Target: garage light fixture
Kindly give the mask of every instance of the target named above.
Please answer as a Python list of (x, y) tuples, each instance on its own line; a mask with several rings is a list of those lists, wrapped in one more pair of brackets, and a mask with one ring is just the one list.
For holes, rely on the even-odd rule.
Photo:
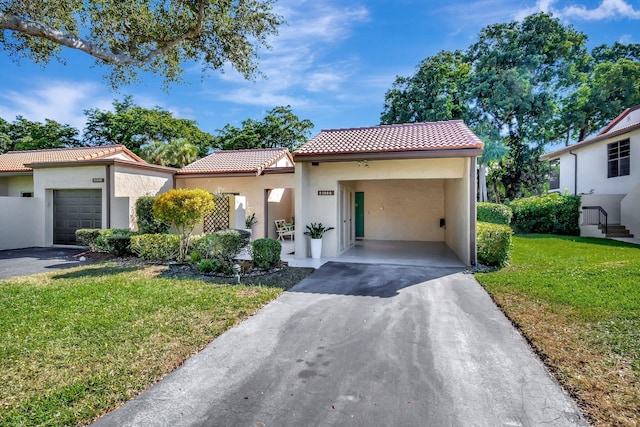
[(368, 160), (361, 160), (357, 162), (358, 167), (360, 167), (365, 166), (363, 167), (367, 168), (369, 167), (368, 162)]

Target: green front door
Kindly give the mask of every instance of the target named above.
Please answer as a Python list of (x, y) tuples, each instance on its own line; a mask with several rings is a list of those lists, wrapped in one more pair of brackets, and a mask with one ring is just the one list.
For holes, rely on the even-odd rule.
[(355, 192), (355, 238), (364, 238), (364, 192)]

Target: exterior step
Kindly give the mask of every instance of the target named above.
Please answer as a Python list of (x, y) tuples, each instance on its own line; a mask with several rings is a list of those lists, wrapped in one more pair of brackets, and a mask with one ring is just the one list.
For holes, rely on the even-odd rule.
[[(624, 225), (612, 224), (614, 225), (608, 225), (607, 229), (606, 238), (632, 238), (635, 236), (629, 232)], [(600, 225), (598, 228), (604, 232), (604, 226)]]

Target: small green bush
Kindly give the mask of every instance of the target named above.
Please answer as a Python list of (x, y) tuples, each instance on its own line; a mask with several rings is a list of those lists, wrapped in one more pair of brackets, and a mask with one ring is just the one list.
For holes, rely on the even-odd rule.
[(517, 232), (526, 233), (542, 233), (566, 235), (580, 235), (579, 219), (580, 211), (580, 196), (561, 195), (557, 193), (552, 193), (541, 196), (537, 196), (519, 199), (509, 203), (513, 213), (513, 220), (512, 225)]
[(509, 226), (482, 222), (477, 222), (477, 256), (480, 263), (491, 266), (503, 266), (509, 258), (512, 245), (512, 230)]
[(264, 238), (262, 239), (258, 239), (252, 242), (252, 250), (254, 265), (259, 268), (267, 270), (276, 267), (280, 263), (281, 243), (273, 239)]
[(477, 219), (479, 222), (483, 222), (506, 225), (510, 225), (513, 214), (511, 208), (502, 204), (483, 202), (479, 202), (477, 205)]
[(191, 251), (191, 256), (207, 259), (215, 258), (219, 258), (223, 260), (230, 261), (239, 254), (242, 248), (246, 246), (249, 242), (251, 234), (244, 230), (228, 229), (198, 236), (193, 236), (190, 241)]
[(148, 260), (160, 262), (174, 260), (178, 257), (180, 245), (180, 236), (173, 234), (147, 234), (143, 235), (131, 236), (131, 249), (135, 254), (141, 258)]
[(130, 238), (134, 233), (128, 229), (102, 229), (95, 241), (96, 251), (109, 253), (116, 256), (126, 256), (131, 255), (130, 244)]
[(215, 259), (203, 259), (196, 264), (198, 270), (206, 273), (219, 272), (223, 270), (224, 266), (219, 260)]
[(88, 247), (92, 251), (97, 251), (96, 241), (100, 236), (101, 229), (79, 229), (75, 231), (76, 237), (76, 241), (80, 244)]
[(156, 199), (154, 196), (144, 196), (137, 199), (136, 204), (136, 214), (138, 230), (140, 234), (167, 234), (171, 225), (158, 220), (154, 217), (153, 210), (153, 205)]

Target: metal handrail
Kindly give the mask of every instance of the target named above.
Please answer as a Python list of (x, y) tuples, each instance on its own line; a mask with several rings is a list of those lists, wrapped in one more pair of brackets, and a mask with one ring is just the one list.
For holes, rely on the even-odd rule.
[(583, 216), (583, 225), (594, 225), (603, 226), (605, 234), (606, 235), (608, 231), (608, 213), (600, 206), (582, 206)]

